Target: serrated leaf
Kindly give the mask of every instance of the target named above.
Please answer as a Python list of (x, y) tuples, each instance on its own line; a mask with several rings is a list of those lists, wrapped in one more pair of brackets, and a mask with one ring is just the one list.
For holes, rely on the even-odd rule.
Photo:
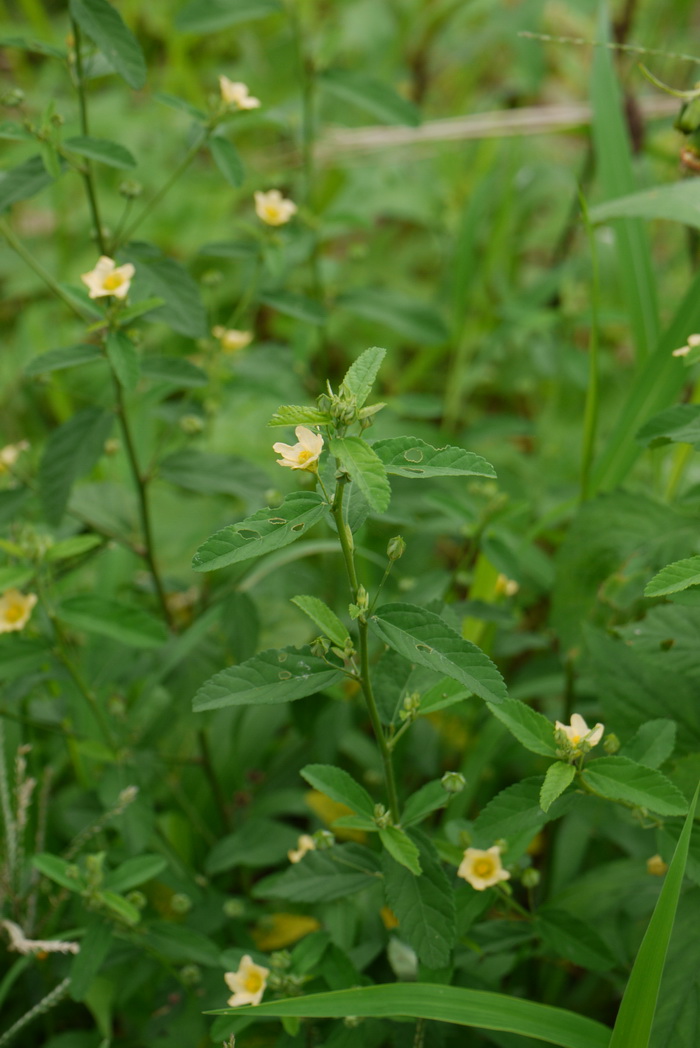
[(424, 819), (433, 812), (445, 807), (449, 803), (450, 795), (444, 788), (440, 780), (436, 780), (426, 784), (408, 798), (403, 809), (400, 822), (403, 829), (416, 824)]
[(161, 622), (137, 606), (90, 594), (85, 594), (67, 598), (61, 602), (56, 611), (57, 617), (62, 621), (79, 630), (108, 637), (131, 647), (146, 649), (161, 646), (167, 639), (167, 630)]
[(44, 451), (39, 468), (39, 488), (48, 522), (58, 525), (66, 508), (72, 486), (77, 477), (89, 471), (102, 455), (105, 442), (113, 425), (113, 415), (97, 408), (86, 408), (75, 415), (51, 434)]
[(635, 735), (624, 747), (621, 755), (647, 767), (657, 769), (671, 757), (675, 746), (677, 726), (675, 722), (667, 719), (655, 719), (640, 726)]
[(574, 765), (562, 762), (556, 762), (547, 769), (540, 793), (540, 806), (544, 812), (548, 812), (553, 803), (568, 787), (576, 776), (576, 769)]
[(72, 16), (104, 55), (117, 73), (134, 89), (139, 89), (144, 86), (146, 79), (146, 65), (142, 50), (137, 40), (125, 24), (117, 10), (106, 0), (70, 0), (70, 11)]
[(381, 513), (387, 510), (391, 497), (391, 490), (384, 466), (379, 458), (367, 443), (361, 437), (346, 437), (330, 440), (330, 453), (337, 458), (368, 503), (375, 510)]
[(374, 116), (382, 123), (418, 126), (421, 121), (419, 110), (414, 104), (400, 95), (392, 88), (361, 73), (337, 69), (327, 69), (318, 78), (320, 86), (328, 92), (344, 101), (348, 101)]
[(312, 787), (338, 803), (345, 805), (356, 813), (363, 814), (372, 820), (374, 815), (374, 803), (368, 792), (361, 786), (344, 770), (334, 766), (328, 765), (315, 764), (308, 765), (301, 770), (300, 774)]
[(421, 875), (420, 853), (418, 848), (408, 835), (398, 827), (391, 826), (379, 829), (379, 835), (383, 846), (393, 859), (416, 877)]
[(563, 957), (575, 964), (593, 971), (606, 972), (615, 965), (615, 958), (607, 945), (590, 924), (579, 919), (566, 911), (543, 906), (538, 912), (537, 923), (544, 942), (557, 958)]
[(74, 865), (59, 857), (46, 853), (40, 853), (33, 856), (32, 861), (33, 866), (42, 874), (70, 891), (81, 892), (86, 886), (83, 876), (79, 873), (77, 877), (70, 876), (70, 871), (77, 869)]
[(259, 301), (280, 313), (310, 324), (321, 326), (327, 322), (328, 317), (327, 312), (323, 305), (310, 297), (283, 291), (278, 291), (274, 293), (267, 293), (259, 295)]
[(194, 712), (231, 706), (277, 704), (294, 701), (316, 693), (339, 682), (344, 677), (343, 670), (313, 655), (308, 648), (271, 649), (258, 654), (236, 666), (222, 670), (200, 687), (193, 701)]
[(82, 1001), (108, 954), (113, 935), (111, 926), (102, 917), (91, 917), (85, 934), (80, 943), (80, 951), (74, 958), (71, 964), (69, 972), (70, 978), (70, 995), (73, 1001)]
[(167, 860), (161, 856), (155, 855), (144, 855), (128, 859), (122, 863), (115, 870), (105, 874), (104, 887), (112, 891), (121, 893), (126, 892), (159, 876), (168, 866)]
[(314, 492), (291, 492), (279, 507), (262, 509), (244, 520), (225, 528), (211, 536), (195, 553), (192, 563), (194, 571), (211, 571), (277, 550), (297, 540), (322, 518), (328, 506), (322, 496)]
[(548, 822), (559, 817), (569, 810), (572, 800), (569, 796), (558, 798), (545, 814), (540, 805), (540, 793), (544, 778), (539, 776), (525, 779), (501, 791), (482, 809), (473, 825), (473, 842), (476, 847), (490, 847), (495, 840), (503, 838), (508, 842), (508, 861), (516, 861), (539, 830)]
[(228, 183), (235, 187), (239, 187), (245, 182), (245, 171), (239, 154), (234, 145), (227, 139), (221, 136), (214, 136), (209, 141), (209, 148), (213, 158), (220, 172)]
[(385, 349), (378, 347), (371, 347), (363, 352), (353, 363), (345, 374), (341, 384), (341, 393), (345, 393), (354, 399), (359, 409), (364, 405), (370, 393), (386, 353)]
[(336, 307), (343, 309), (355, 316), (384, 325), (415, 344), (431, 346), (440, 345), (449, 339), (449, 332), (439, 313), (429, 304), (418, 302), (413, 298), (396, 292), (373, 288), (365, 288), (340, 295), (336, 301)]
[(300, 862), (291, 866), (281, 874), (276, 874), (257, 883), (253, 889), (253, 897), (262, 899), (279, 898), (295, 902), (314, 902), (331, 901), (348, 896), (380, 882), (379, 861), (370, 850), (355, 844), (341, 844), (326, 850), (307, 853)]
[(256, 868), (269, 867), (286, 860), (287, 852), (296, 846), (299, 832), (278, 821), (265, 818), (255, 818), (244, 823), (239, 829), (217, 841), (205, 860), (205, 868), (208, 875), (212, 876), (231, 869), (243, 867)]
[(507, 697), (505, 685), (498, 670), (488, 657), (475, 645), (464, 639), (435, 613), (410, 604), (396, 603), (384, 605), (368, 620), (370, 627), (377, 636), (410, 662), (418, 664), (457, 681), (487, 702), (499, 703)]
[(120, 331), (111, 331), (108, 335), (106, 341), (106, 348), (107, 356), (121, 386), (128, 392), (133, 391), (138, 383), (140, 372), (140, 363), (136, 348), (127, 335)]
[(123, 146), (110, 140), (95, 138), (88, 136), (74, 136), (64, 141), (65, 147), (76, 154), (118, 169), (132, 169), (136, 167), (136, 161), (130, 151)]
[(284, 405), (279, 407), (270, 420), (267, 426), (328, 425), (333, 421), (330, 414), (313, 407), (293, 405)]
[(398, 919), (402, 935), (415, 950), (421, 962), (430, 968), (444, 968), (450, 963), (452, 948), (456, 940), (456, 914), (453, 890), (429, 839), (418, 831), (413, 830), (411, 835), (419, 850), (419, 857), (422, 875), (416, 877), (384, 850), (382, 854), (382, 867), (384, 872), (386, 901)]
[(232, 495), (245, 500), (254, 500), (258, 505), (268, 485), (267, 476), (246, 459), (231, 456), (200, 451), (194, 448), (185, 448), (165, 458), (158, 467), (158, 476), (163, 480), (187, 490), (209, 495), (220, 494)]
[(700, 585), (700, 555), (681, 560), (668, 565), (655, 575), (647, 585), (644, 592), (645, 597), (659, 597), (679, 592), (691, 586)]
[(585, 767), (582, 773), (583, 781), (598, 793), (612, 800), (620, 801), (644, 808), (663, 816), (678, 816), (685, 815), (688, 809), (687, 802), (679, 790), (659, 771), (640, 765), (620, 755), (611, 757), (598, 758)]
[(281, 11), (283, 7), (279, 0), (191, 0), (180, 11), (175, 19), (175, 27), (182, 32), (197, 33), (215, 32), (245, 21), (257, 19)]
[(67, 368), (100, 360), (104, 360), (104, 356), (99, 347), (91, 344), (78, 344), (60, 348), (42, 354), (34, 358), (25, 369), (25, 375), (29, 377), (48, 372)]
[(547, 718), (522, 702), (517, 700), (506, 699), (492, 708), (492, 712), (507, 728), (524, 747), (532, 752), (551, 757), (556, 757), (556, 747), (554, 737), (555, 727)]
[(47, 171), (41, 156), (35, 156), (8, 170), (0, 172), (0, 212), (4, 211), (16, 202), (31, 198), (55, 180)]
[(387, 473), (413, 479), (426, 479), (443, 476), (474, 476), (497, 477), (494, 468), (483, 458), (475, 454), (456, 447), (435, 448), (418, 438), (410, 437), (396, 437), (373, 442), (371, 446), (385, 466)]
[(141, 242), (131, 242), (120, 254), (120, 261), (130, 261), (136, 266), (135, 286), (148, 294), (162, 298), (166, 304), (151, 314), (149, 319), (162, 321), (178, 333), (194, 338), (205, 337), (208, 333), (206, 310), (201, 300), (198, 286), (184, 266), (174, 259), (165, 257), (155, 246)]
[(348, 631), (332, 610), (321, 600), (315, 597), (302, 595), (292, 598), (292, 602), (312, 620), (334, 644), (343, 649), (348, 638)]
[(635, 437), (636, 441), (646, 447), (658, 447), (672, 442), (696, 445), (700, 444), (700, 405), (692, 404), (679, 404), (667, 409), (652, 417), (640, 428)]
[(141, 359), (141, 370), (143, 375), (151, 380), (168, 382), (182, 388), (195, 388), (204, 386), (208, 383), (208, 379), (204, 371), (186, 359), (170, 355), (148, 354)]

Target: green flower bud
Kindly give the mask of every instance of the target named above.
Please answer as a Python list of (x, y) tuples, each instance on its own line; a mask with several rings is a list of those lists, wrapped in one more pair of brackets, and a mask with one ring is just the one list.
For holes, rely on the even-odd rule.
[(14, 108), (20, 106), (24, 102), (25, 96), (24, 92), (19, 88), (12, 88), (0, 96), (0, 104), (9, 108)]
[(312, 836), (315, 844), (316, 850), (327, 850), (335, 845), (335, 836), (330, 830), (320, 829), (315, 832)]
[(380, 829), (388, 827), (391, 823), (391, 813), (386, 810), (383, 805), (377, 804), (374, 808), (374, 820), (376, 824)]
[(241, 899), (235, 898), (228, 898), (223, 905), (223, 911), (226, 916), (232, 919), (242, 918), (246, 911), (245, 903)]
[(531, 889), (537, 887), (541, 880), (541, 876), (538, 870), (533, 867), (528, 867), (522, 872), (521, 881), (526, 888)]
[(406, 543), (402, 536), (395, 536), (389, 540), (387, 547), (387, 557), (392, 561), (398, 560), (404, 554), (406, 547)]
[(603, 747), (606, 753), (610, 755), (614, 755), (619, 751), (621, 744), (619, 738), (613, 733), (608, 733), (603, 740)]
[(120, 184), (118, 190), (121, 196), (127, 199), (136, 199), (143, 193), (143, 185), (138, 181), (134, 179), (125, 179)]
[(196, 986), (201, 980), (201, 970), (196, 964), (189, 964), (184, 966), (180, 970), (180, 977), (184, 985), (190, 987)]
[(192, 907), (192, 901), (190, 897), (183, 893), (177, 893), (172, 896), (170, 903), (171, 908), (175, 913), (184, 915), (189, 912)]
[(448, 771), (441, 777), (441, 784), (444, 790), (451, 794), (456, 794), (462, 792), (466, 784), (466, 780), (460, 772)]
[(203, 431), (205, 423), (198, 415), (188, 414), (181, 417), (179, 421), (179, 427), (186, 435), (194, 435)]
[(291, 965), (291, 956), (288, 950), (280, 950), (272, 953), (270, 957), (270, 967), (278, 972), (287, 971)]
[(142, 910), (147, 906), (147, 899), (143, 892), (139, 890), (133, 890), (126, 894), (126, 900), (137, 909)]

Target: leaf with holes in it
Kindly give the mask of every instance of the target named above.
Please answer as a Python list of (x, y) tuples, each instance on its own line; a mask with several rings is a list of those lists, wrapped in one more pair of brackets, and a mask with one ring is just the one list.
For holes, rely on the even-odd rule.
[(353, 397), (358, 408), (362, 407), (370, 393), (380, 367), (387, 351), (380, 347), (371, 347), (365, 351), (355, 360), (346, 373), (341, 384), (341, 392)]
[(330, 451), (339, 461), (341, 466), (349, 475), (371, 507), (379, 512), (385, 512), (389, 505), (391, 494), (391, 490), (384, 466), (376, 454), (366, 442), (359, 437), (345, 437), (331, 440)]
[(341, 666), (312, 655), (309, 648), (271, 649), (258, 654), (238, 665), (220, 671), (199, 689), (193, 701), (193, 712), (232, 706), (275, 704), (295, 701), (316, 693), (339, 682), (345, 676)]
[(477, 454), (456, 447), (448, 446), (441, 448), (435, 448), (418, 438), (405, 436), (375, 441), (371, 446), (383, 463), (387, 473), (413, 479), (423, 479), (442, 476), (484, 476), (492, 478), (497, 477), (493, 466)]
[(394, 603), (385, 605), (368, 618), (369, 626), (378, 637), (408, 660), (456, 680), (478, 696), (491, 703), (499, 703), (507, 697), (506, 688), (501, 674), (485, 653), (475, 645), (464, 639), (437, 614), (412, 604)]
[(327, 504), (322, 496), (314, 492), (293, 492), (285, 498), (281, 505), (272, 509), (266, 508), (235, 524), (228, 526), (209, 538), (195, 553), (192, 564), (194, 571), (211, 571), (279, 549), (297, 540), (322, 518), (327, 509)]

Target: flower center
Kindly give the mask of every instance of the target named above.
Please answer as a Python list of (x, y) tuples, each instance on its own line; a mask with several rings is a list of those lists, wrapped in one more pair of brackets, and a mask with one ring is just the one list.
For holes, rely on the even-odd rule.
[(22, 604), (18, 603), (15, 603), (8, 606), (4, 614), (5, 621), (11, 623), (16, 623), (21, 619), (24, 613), (24, 608)]
[(244, 985), (246, 992), (253, 994), (257, 993), (263, 985), (263, 979), (259, 972), (255, 971), (251, 971), (245, 978)]
[(493, 859), (489, 857), (483, 857), (478, 859), (474, 862), (473, 871), (476, 876), (484, 879), (491, 876), (495, 870), (495, 863)]
[(103, 281), (103, 288), (110, 291), (115, 290), (122, 286), (124, 282), (124, 278), (122, 274), (115, 272), (105, 277)]
[(570, 740), (573, 745), (577, 745), (581, 740), (581, 736), (577, 734), (573, 735), (572, 735)]
[(298, 463), (305, 463), (314, 457), (314, 453), (306, 449), (302, 449), (298, 454)]

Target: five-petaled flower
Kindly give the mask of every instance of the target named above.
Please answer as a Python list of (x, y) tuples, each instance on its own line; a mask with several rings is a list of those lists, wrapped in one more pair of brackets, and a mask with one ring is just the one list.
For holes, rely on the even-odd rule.
[(0, 633), (12, 632), (22, 630), (30, 618), (32, 610), (37, 602), (37, 596), (33, 594), (22, 594), (19, 590), (12, 588), (4, 592), (0, 598)]
[(318, 462), (323, 446), (323, 437), (300, 425), (296, 427), (295, 432), (298, 442), (294, 447), (277, 441), (273, 446), (273, 450), (283, 458), (277, 460), (280, 466), (298, 469), (316, 471)]
[(234, 329), (227, 329), (222, 326), (218, 325), (212, 329), (212, 334), (219, 342), (222, 349), (226, 352), (236, 352), (245, 348), (252, 342), (253, 336), (252, 332)]
[(249, 955), (243, 955), (237, 972), (229, 972), (224, 975), (226, 984), (233, 994), (228, 1001), (229, 1007), (236, 1007), (249, 1004), (256, 1005), (260, 1003), (266, 986), (269, 969), (256, 964)]
[(255, 209), (258, 216), (264, 223), (273, 226), (278, 226), (288, 223), (297, 210), (297, 205), (292, 201), (283, 197), (279, 190), (273, 189), (266, 192), (255, 192)]
[(261, 104), (260, 100), (250, 95), (247, 85), (241, 82), (233, 82), (225, 76), (221, 74), (219, 81), (221, 96), (224, 103), (230, 108), (242, 110), (248, 110), (259, 108)]
[(29, 448), (29, 443), (26, 441), (22, 441), (17, 444), (13, 444), (7, 445), (0, 450), (0, 474), (7, 473), (16, 462), (21, 452)]
[(297, 844), (297, 848), (289, 850), (287, 854), (290, 863), (296, 864), (301, 861), (305, 854), (316, 849), (316, 844), (313, 837), (307, 834), (302, 834), (298, 839)]
[(571, 716), (570, 725), (566, 725), (559, 721), (555, 722), (555, 731), (570, 751), (570, 756), (577, 757), (587, 752), (593, 747), (599, 743), (603, 735), (604, 727), (603, 723), (597, 723), (593, 728), (589, 728), (583, 717), (579, 713), (575, 713)]
[(484, 850), (470, 847), (465, 850), (463, 859), (457, 871), (458, 876), (468, 881), (473, 888), (480, 891), (484, 890), (510, 878), (510, 873), (504, 869), (501, 860), (501, 849), (498, 845), (494, 845), (488, 849)]
[(106, 296), (113, 296), (120, 299), (126, 298), (135, 270), (134, 264), (128, 263), (118, 267), (114, 260), (106, 256), (101, 256), (93, 270), (81, 276), (81, 280), (89, 288), (89, 297), (93, 299)]

